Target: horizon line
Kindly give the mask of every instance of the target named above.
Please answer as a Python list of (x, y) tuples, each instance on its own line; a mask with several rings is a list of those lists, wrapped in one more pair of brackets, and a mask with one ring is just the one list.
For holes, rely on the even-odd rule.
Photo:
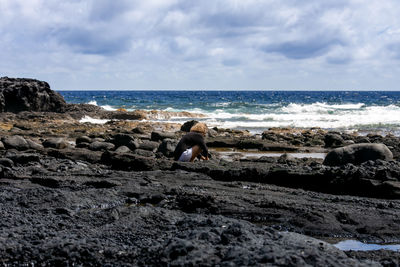
[(250, 91), (272, 91), (277, 92), (275, 91), (296, 92), (400, 92), (400, 89), (384, 89), (386, 90), (380, 89), (320, 89), (316, 90), (312, 89), (52, 89), (55, 91), (212, 91), (226, 91), (230, 92), (243, 91), (241, 92)]

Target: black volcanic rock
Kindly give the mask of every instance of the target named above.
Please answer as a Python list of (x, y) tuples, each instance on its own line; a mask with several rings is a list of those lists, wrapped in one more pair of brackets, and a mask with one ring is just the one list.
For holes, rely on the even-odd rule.
[(29, 145), (25, 138), (24, 138), (21, 136), (16, 135), (14, 136), (8, 136), (3, 138), (2, 141), (4, 145), (7, 149), (15, 149), (20, 150), (22, 150), (20, 151), (29, 149)]
[(95, 151), (100, 151), (113, 150), (115, 147), (115, 145), (111, 143), (107, 142), (103, 142), (95, 141), (89, 145), (89, 149)]
[(46, 139), (42, 144), (44, 147), (49, 148), (63, 149), (68, 147), (69, 145), (67, 141), (62, 138), (48, 138), (50, 139)]
[(379, 159), (388, 161), (393, 160), (393, 155), (386, 145), (380, 144), (361, 143), (347, 146), (335, 149), (328, 153), (323, 163), (325, 165), (331, 166), (335, 166), (344, 165), (348, 163), (357, 164), (370, 160), (375, 160)]
[[(345, 253), (322, 241), (304, 235), (343, 235), (384, 238), (398, 238), (398, 202), (340, 196), (322, 195), (307, 191), (286, 189), (272, 186), (265, 186), (255, 183), (222, 183), (202, 174), (179, 171), (144, 171), (138, 172), (110, 171), (79, 162), (44, 157), (40, 163), (32, 162), (12, 168), (3, 168), (10, 179), (2, 180), (0, 187), (0, 208), (3, 216), (0, 226), (0, 254), (5, 266), (24, 266), (30, 263), (40, 266), (65, 266), (69, 265), (90, 266), (381, 266), (376, 262), (351, 259)], [(41, 164), (42, 168), (33, 168), (32, 164)], [(392, 264), (397, 264), (398, 260), (394, 259)]]
[(66, 111), (73, 114), (75, 113), (80, 114), (87, 114), (96, 113), (104, 111), (104, 110), (102, 107), (90, 104), (67, 104)]
[(149, 170), (153, 170), (157, 169), (154, 159), (138, 155), (134, 155), (129, 153), (118, 153), (106, 151), (102, 156), (101, 160), (105, 164), (111, 165), (113, 169), (121, 170), (140, 171)]
[(144, 140), (141, 144), (140, 142), (139, 148), (141, 149), (155, 152), (158, 148), (159, 147), (159, 143), (157, 142)]
[(151, 134), (151, 141), (155, 141), (156, 142), (161, 141), (167, 138), (171, 139), (175, 139), (175, 134), (170, 132), (153, 131)]
[(178, 142), (179, 141), (172, 139), (167, 139), (169, 138), (165, 139), (164, 139), (158, 148), (158, 150), (157, 151), (162, 153), (164, 155), (168, 157), (173, 157), (173, 154), (175, 150), (176, 146)]
[[(292, 129), (271, 129), (266, 137), (227, 129), (213, 129), (214, 133), (206, 138), (212, 156), (209, 161), (175, 162), (170, 158), (181, 135), (177, 125), (135, 121), (111, 121), (102, 125), (76, 122), (84, 116), (113, 120), (113, 113), (92, 105), (69, 104), (65, 113), (24, 111), (17, 114), (6, 112), (0, 113), (0, 140), (4, 140), (4, 146), (0, 148), (0, 208), (2, 215), (0, 226), (0, 262), (5, 266), (71, 266), (354, 266), (381, 266), (367, 259), (377, 260), (384, 266), (399, 266), (399, 257), (383, 250), (364, 254), (343, 253), (331, 245), (310, 237), (316, 237), (324, 240), (353, 239), (368, 243), (400, 243), (400, 160), (400, 137), (368, 135), (367, 140), (384, 144), (391, 150), (396, 161), (378, 159), (332, 166), (324, 165), (321, 158), (298, 158), (290, 154), (285, 154), (278, 158), (269, 153), (244, 157), (247, 153), (294, 151), (301, 153), (325, 153), (324, 144), (325, 131), (312, 129), (299, 132)], [(355, 135), (337, 133), (343, 140), (343, 145), (363, 140)], [(176, 134), (165, 137), (174, 128)]]
[(344, 140), (340, 134), (336, 133), (328, 133), (327, 135), (326, 133), (324, 140), (325, 146), (326, 148), (331, 147), (339, 147), (343, 145), (344, 144)]
[(125, 146), (129, 148), (130, 150), (134, 150), (138, 148), (139, 148), (139, 144), (137, 140), (131, 135), (125, 134), (117, 134), (113, 135), (111, 140), (109, 141), (115, 145), (115, 147)]
[(52, 90), (47, 82), (35, 80), (36, 79), (16, 78), (1, 77), (0, 80), (0, 112), (10, 112), (17, 113), (23, 111), (34, 111), (57, 112), (64, 112), (66, 108), (66, 102), (60, 94)]

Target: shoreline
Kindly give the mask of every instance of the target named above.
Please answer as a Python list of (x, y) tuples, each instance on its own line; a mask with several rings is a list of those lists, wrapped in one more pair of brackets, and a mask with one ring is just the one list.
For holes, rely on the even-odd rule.
[[(126, 92), (103, 94), (82, 92), (82, 96), (77, 93), (65, 94), (67, 101), (85, 103), (95, 103), (99, 106), (116, 109), (124, 108), (130, 111), (141, 109), (149, 111), (155, 109), (166, 111), (184, 111), (202, 113), (208, 117), (201, 120), (208, 125), (224, 128), (248, 130), (252, 133), (260, 133), (264, 130), (273, 127), (296, 127), (305, 129), (315, 126), (328, 130), (345, 131), (359, 131), (365, 133), (384, 131), (380, 134), (391, 132), (396, 135), (400, 135), (400, 125), (398, 119), (400, 112), (400, 108), (398, 104), (400, 100), (400, 93), (388, 94), (376, 92), (362, 94), (358, 93), (341, 94), (333, 92), (319, 93), (308, 92), (296, 94), (288, 92), (261, 92), (201, 93), (185, 94), (177, 92), (146, 92), (142, 91), (138, 93)], [(183, 124), (189, 118), (174, 118), (166, 121)]]
[[(284, 130), (286, 129), (300, 134), (303, 131), (318, 129), (328, 132), (337, 132), (355, 135), (366, 136), (369, 134), (376, 134), (384, 136), (389, 135), (393, 135), (400, 138), (400, 130), (398, 127), (394, 128), (383, 127), (378, 124), (376, 128), (370, 125), (366, 126), (362, 126), (358, 128), (354, 126), (350, 127), (338, 127), (334, 128), (330, 127), (322, 128), (324, 127), (305, 127), (285, 125), (259, 128), (238, 126), (231, 128), (226, 128), (228, 129), (240, 131), (246, 131), (253, 135), (262, 134), (263, 131), (270, 129), (280, 129)], [(178, 124), (182, 124), (187, 121), (193, 119), (203, 122), (210, 126), (210, 128), (219, 128), (225, 123), (221, 122), (209, 122), (213, 118), (206, 115), (207, 114), (188, 112), (190, 111), (181, 111), (177, 112), (173, 111), (157, 110), (138, 110), (126, 111), (122, 108), (123, 112), (130, 113), (142, 112), (143, 114), (147, 114), (146, 121), (155, 123)], [(81, 119), (81, 122), (87, 122), (97, 124), (103, 124), (111, 121), (114, 119), (99, 119), (99, 116), (94, 115), (93, 117), (87, 115)], [(117, 109), (112, 110), (104, 109), (103, 112), (122, 112)], [(93, 106), (100, 107), (95, 105)]]

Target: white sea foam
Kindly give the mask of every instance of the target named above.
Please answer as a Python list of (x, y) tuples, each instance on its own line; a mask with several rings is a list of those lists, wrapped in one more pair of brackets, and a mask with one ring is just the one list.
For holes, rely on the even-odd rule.
[(172, 107), (168, 107), (164, 110), (170, 112), (175, 112), (179, 110), (177, 110)]
[(312, 112), (319, 113), (329, 113), (338, 110), (356, 110), (361, 108), (365, 105), (363, 103), (353, 104), (348, 104), (330, 105), (325, 103), (317, 102), (316, 103), (310, 104), (298, 104), (292, 103), (287, 106), (282, 108), (282, 111), (288, 113), (308, 113)]
[(105, 105), (101, 106), (102, 108), (108, 111), (115, 111), (118, 109), (116, 108), (111, 107), (113, 106), (108, 105)]
[(332, 107), (336, 109), (359, 109), (366, 105), (363, 103), (359, 103), (357, 104), (345, 104), (335, 105), (331, 105), (323, 104), (326, 105), (328, 107)]
[[(168, 107), (163, 110), (176, 112), (185, 111), (204, 114), (206, 118), (197, 118), (177, 117), (167, 118), (161, 115), (156, 121), (160, 121), (183, 124), (186, 121), (194, 119), (205, 122), (211, 127), (216, 127), (236, 129), (248, 129), (253, 132), (261, 132), (272, 127), (298, 127), (302, 128), (319, 127), (325, 129), (348, 129), (358, 130), (356, 129), (388, 128), (396, 130), (400, 130), (400, 107), (395, 105), (381, 106), (367, 106), (363, 103), (341, 104), (330, 104), (322, 102), (317, 102), (310, 104), (299, 104), (293, 103), (283, 106), (276, 104), (257, 105), (253, 110), (249, 109), (247, 113), (242, 109), (235, 109), (230, 107), (229, 103), (222, 103), (215, 106), (216, 109), (211, 112), (197, 107), (186, 108), (181, 110), (173, 107)], [(103, 123), (107, 120), (98, 120), (88, 117), (84, 117), (80, 122)], [(107, 105), (102, 107), (107, 110), (117, 110), (111, 106)], [(97, 104), (94, 100), (90, 104)]]
[[(106, 110), (110, 111), (114, 111), (118, 109), (116, 108), (115, 108), (109, 105), (102, 105), (104, 106), (100, 106), (101, 107)], [(98, 105), (97, 101), (93, 100), (91, 101), (89, 101), (88, 104), (99, 106), (100, 105)]]
[[(195, 111), (199, 113), (205, 114), (207, 118), (198, 118), (212, 127), (249, 129), (254, 132), (260, 132), (271, 127), (298, 127), (303, 128), (318, 127), (326, 129), (350, 129), (385, 128), (400, 129), (400, 107), (395, 105), (381, 106), (366, 106), (362, 103), (353, 104), (331, 105), (319, 102), (311, 104), (290, 104), (281, 108), (265, 109), (264, 112), (254, 113), (241, 113), (227, 112), (222, 108), (218, 109), (213, 112), (208, 112), (200, 110)], [(174, 118), (169, 122), (181, 123), (185, 123), (185, 118)], [(187, 111), (193, 112), (192, 109)]]
[(222, 102), (220, 103), (216, 103), (212, 106), (219, 107), (227, 107), (231, 105), (231, 102)]
[(87, 116), (83, 117), (79, 122), (81, 123), (85, 123), (88, 122), (86, 123), (99, 124), (104, 124), (108, 122), (110, 120), (104, 119), (96, 119), (89, 116)]

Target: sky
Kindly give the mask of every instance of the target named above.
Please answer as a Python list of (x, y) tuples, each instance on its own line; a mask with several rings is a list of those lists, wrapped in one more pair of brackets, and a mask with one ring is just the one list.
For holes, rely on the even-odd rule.
[(396, 0), (322, 0), (139, 0), (62, 0), (0, 0), (0, 76), (34, 78), (47, 81), (54, 90), (79, 90), (88, 89), (121, 90), (125, 89), (248, 90), (400, 90), (400, 1)]

